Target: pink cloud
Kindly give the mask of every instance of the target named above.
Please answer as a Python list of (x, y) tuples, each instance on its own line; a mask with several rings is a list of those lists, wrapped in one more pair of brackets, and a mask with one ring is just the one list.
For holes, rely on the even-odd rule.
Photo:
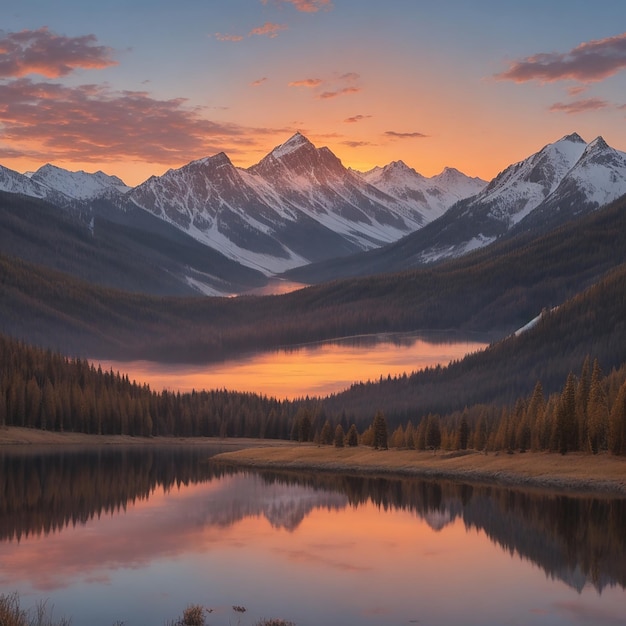
[(0, 158), (26, 156), (33, 159), (47, 161), (58, 159), (81, 162), (113, 162), (125, 159), (167, 164), (178, 164), (227, 149), (230, 154), (236, 154), (243, 148), (255, 147), (258, 136), (273, 135), (284, 130), (243, 127), (235, 124), (217, 123), (202, 117), (200, 109), (188, 107), (185, 99), (157, 100), (144, 91), (109, 91), (104, 87), (93, 85), (67, 87), (60, 84), (38, 83), (26, 78), (22, 78), (0, 84)]
[(67, 75), (76, 69), (100, 69), (118, 64), (112, 58), (113, 50), (109, 47), (95, 45), (98, 39), (92, 34), (73, 38), (55, 34), (44, 27), (37, 30), (24, 30), (20, 32), (0, 34), (0, 77), (20, 77), (35, 73), (50, 78), (56, 78)]
[(541, 53), (513, 62), (507, 71), (497, 74), (495, 78), (501, 80), (511, 80), (518, 83), (536, 80), (543, 82), (552, 82), (569, 79), (585, 82), (599, 81), (615, 74), (626, 67), (626, 33), (617, 36), (586, 42), (565, 53)]
[(267, 77), (263, 77), (261, 78), (256, 80), (251, 83), (253, 87), (254, 86), (259, 86), (268, 81), (268, 79)]
[(563, 112), (569, 114), (574, 114), (603, 109), (608, 107), (610, 105), (607, 101), (596, 98), (590, 98), (586, 99), (583, 99), (569, 103), (564, 103), (558, 102), (552, 105), (549, 110), (552, 112)]
[(250, 31), (249, 35), (258, 35), (267, 36), (271, 38), (277, 37), (278, 33), (287, 29), (289, 27), (284, 24), (279, 24), (270, 22), (266, 22), (266, 23), (259, 27), (254, 28)]
[(386, 131), (384, 136), (390, 137), (394, 139), (415, 139), (428, 138), (429, 136), (425, 134), (418, 132), (406, 132)]
[(321, 79), (313, 78), (309, 78), (300, 80), (289, 82), (287, 86), (294, 87), (302, 87), (313, 88), (317, 87), (322, 84), (323, 81)]
[[(273, 0), (277, 4), (281, 3), (286, 4), (290, 4), (299, 11), (308, 13), (317, 12), (322, 9), (329, 10), (333, 8), (332, 0)], [(264, 5), (268, 4), (269, 0), (261, 0)]]
[(346, 87), (333, 91), (326, 91), (321, 93), (318, 97), (320, 99), (330, 99), (338, 97), (344, 95), (357, 93), (362, 90), (358, 87)]

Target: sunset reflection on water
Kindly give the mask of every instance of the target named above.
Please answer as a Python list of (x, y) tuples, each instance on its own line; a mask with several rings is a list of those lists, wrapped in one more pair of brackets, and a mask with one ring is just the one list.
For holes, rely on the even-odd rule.
[(121, 362), (117, 361), (98, 361), (102, 368), (128, 374), (130, 379), (142, 384), (147, 382), (154, 391), (166, 390), (185, 392), (196, 390), (225, 389), (236, 391), (261, 393), (269, 396), (291, 399), (307, 396), (322, 396), (341, 391), (356, 382), (376, 381), (381, 377), (396, 376), (421, 370), (430, 366), (443, 365), (486, 347), (486, 341), (472, 340), (438, 342), (414, 335), (391, 335), (384, 337), (364, 337), (334, 342), (310, 344), (293, 349), (254, 354), (220, 363), (196, 364), (168, 364), (144, 361)]

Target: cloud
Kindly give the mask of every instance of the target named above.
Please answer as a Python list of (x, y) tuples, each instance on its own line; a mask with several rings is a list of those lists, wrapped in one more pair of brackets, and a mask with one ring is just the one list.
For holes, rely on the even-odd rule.
[(371, 115), (360, 115), (360, 114), (345, 119), (343, 123), (356, 123), (365, 119), (368, 119), (372, 117)]
[(357, 73), (353, 72), (349, 72), (339, 76), (339, 80), (350, 81), (354, 81), (358, 80), (361, 76)]
[(362, 88), (356, 87), (346, 87), (333, 91), (326, 91), (321, 93), (318, 97), (320, 99), (330, 99), (344, 95), (356, 93), (360, 92)]
[[(322, 9), (329, 10), (333, 8), (332, 0), (274, 0), (274, 4), (290, 4), (295, 7), (298, 11), (310, 13), (317, 12)], [(269, 0), (261, 0), (264, 5), (268, 4)]]
[(568, 79), (572, 79), (587, 82), (599, 81), (615, 74), (626, 67), (626, 33), (617, 36), (586, 42), (565, 53), (540, 53), (512, 63), (507, 71), (497, 74), (495, 78), (501, 80), (511, 80), (518, 83), (536, 80), (543, 82), (552, 82)]
[(288, 131), (274, 129), (248, 128), (235, 124), (219, 123), (203, 118), (201, 109), (188, 107), (186, 100), (182, 98), (159, 100), (142, 91), (111, 91), (104, 87), (90, 84), (73, 87), (21, 78), (0, 84), (0, 158), (23, 156), (42, 161), (62, 160), (66, 162), (112, 162), (127, 159), (172, 165), (218, 152), (227, 144), (229, 153), (238, 153), (238, 147), (256, 146), (256, 137)]
[(358, 148), (373, 145), (375, 145), (370, 142), (366, 141), (358, 141), (346, 140), (341, 142), (342, 144), (352, 148)]
[(0, 33), (0, 78), (17, 78), (32, 74), (39, 74), (48, 78), (56, 78), (68, 75), (76, 69), (100, 69), (118, 64), (112, 58), (113, 50), (109, 47), (95, 45), (98, 39), (92, 34), (73, 38), (55, 34), (44, 27), (37, 30), (25, 30), (14, 33)]
[(229, 34), (215, 33), (215, 37), (220, 41), (228, 41), (237, 42), (242, 41), (244, 37), (240, 35), (233, 35)]
[(268, 81), (268, 79), (267, 77), (263, 77), (261, 78), (256, 80), (251, 83), (252, 86), (259, 86)]
[(574, 96), (579, 95), (584, 92), (587, 91), (587, 86), (583, 85), (576, 85), (578, 86), (573, 86), (568, 88), (567, 91), (570, 96)]
[(413, 139), (417, 138), (418, 139), (427, 138), (430, 136), (419, 132), (406, 132), (386, 131), (384, 136), (390, 137), (396, 139)]
[(563, 112), (569, 114), (574, 114), (603, 109), (608, 107), (610, 105), (607, 101), (596, 98), (590, 98), (586, 99), (583, 99), (569, 103), (564, 103), (558, 102), (552, 105), (549, 110), (552, 112)]
[(321, 85), (323, 81), (321, 79), (313, 78), (304, 79), (295, 81), (288, 83), (288, 86), (293, 87), (302, 87), (313, 88), (317, 87)]
[(267, 36), (271, 38), (277, 37), (278, 33), (287, 29), (289, 27), (285, 24), (279, 24), (270, 22), (266, 22), (266, 23), (259, 27), (254, 28), (250, 31), (249, 36), (256, 35)]

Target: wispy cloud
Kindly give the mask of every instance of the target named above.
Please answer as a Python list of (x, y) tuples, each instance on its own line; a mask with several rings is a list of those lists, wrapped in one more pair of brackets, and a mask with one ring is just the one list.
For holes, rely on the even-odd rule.
[(344, 95), (357, 93), (361, 91), (361, 88), (352, 86), (330, 91), (326, 91), (319, 94), (318, 99), (330, 99), (338, 97)]
[[(295, 7), (298, 11), (312, 13), (323, 9), (328, 10), (332, 9), (333, 5), (331, 0), (273, 0), (273, 4), (289, 4)], [(270, 0), (261, 0), (262, 4), (267, 5)]]
[(224, 34), (218, 32), (213, 36), (220, 41), (226, 41), (237, 42), (241, 41), (245, 38), (244, 37), (240, 35)]
[(603, 109), (608, 107), (610, 105), (607, 101), (597, 98), (589, 98), (567, 103), (557, 102), (551, 106), (549, 110), (552, 112), (563, 112), (569, 114), (574, 114)]
[(58, 35), (44, 27), (37, 30), (27, 30), (5, 33), (0, 31), (0, 77), (9, 78), (23, 77), (29, 74), (39, 74), (48, 78), (58, 78), (69, 74), (78, 68), (89, 69), (99, 69), (118, 64), (112, 59), (113, 51), (110, 47), (96, 45), (97, 39), (93, 34), (76, 37), (69, 37)]
[(289, 27), (285, 24), (280, 24), (269, 22), (267, 22), (261, 26), (255, 28), (250, 31), (249, 36), (256, 35), (267, 36), (271, 38), (277, 37), (278, 33), (287, 29)]
[(357, 123), (365, 119), (368, 119), (372, 117), (371, 115), (362, 115), (360, 114), (344, 119), (344, 123), (348, 123), (350, 124), (354, 123)]
[(395, 139), (418, 139), (427, 138), (430, 136), (419, 132), (399, 132), (390, 130), (385, 132), (385, 136)]
[(626, 68), (626, 33), (617, 36), (586, 42), (565, 53), (539, 53), (512, 63), (507, 71), (497, 74), (495, 78), (501, 80), (511, 80), (519, 83), (535, 80), (542, 82), (553, 82), (561, 80), (570, 79), (586, 82), (600, 81)]
[(248, 128), (235, 124), (219, 123), (203, 118), (201, 109), (189, 107), (185, 99), (158, 100), (141, 91), (111, 91), (104, 87), (95, 85), (73, 87), (21, 78), (0, 84), (0, 124), (3, 130), (0, 140), (0, 158), (26, 156), (33, 159), (47, 161), (56, 159), (81, 162), (112, 162), (128, 159), (172, 165), (217, 152), (227, 147), (229, 153), (237, 154), (239, 148), (255, 146), (258, 137), (288, 131), (275, 129)]
[(585, 85), (575, 85), (577, 86), (568, 87), (567, 92), (570, 96), (575, 96), (585, 92), (589, 88)]
[(319, 86), (324, 82), (320, 79), (316, 78), (306, 78), (308, 79), (303, 79), (290, 82), (287, 86), (294, 87), (301, 87), (314, 88)]
[(346, 140), (341, 142), (342, 144), (352, 148), (357, 148), (369, 146), (373, 145), (375, 145), (370, 142), (366, 141), (360, 141)]
[(269, 80), (267, 77), (263, 77), (261, 78), (256, 80), (251, 83), (252, 86), (259, 86), (263, 84)]

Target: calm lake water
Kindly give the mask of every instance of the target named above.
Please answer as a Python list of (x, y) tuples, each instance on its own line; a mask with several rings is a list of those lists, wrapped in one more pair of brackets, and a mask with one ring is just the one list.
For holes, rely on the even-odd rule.
[[(56, 616), (72, 617), (72, 625), (110, 626), (120, 620), (127, 626), (161, 625), (180, 616), (190, 603), (211, 607), (208, 624), (252, 626), (261, 617), (282, 617), (302, 626), (336, 625), (470, 624), (479, 626), (514, 624), (623, 626), (626, 604), (626, 499), (574, 497), (441, 482), (267, 473), (234, 473), (206, 460), (217, 449), (200, 447), (98, 448), (88, 451), (0, 450), (0, 593), (18, 591), (25, 607), (45, 598)], [(233, 605), (246, 607), (246, 613), (235, 613)]]
[(252, 354), (225, 362), (204, 364), (167, 364), (143, 361), (124, 362), (116, 361), (96, 361), (106, 370), (120, 371), (140, 383), (148, 383), (153, 390), (160, 391), (164, 389), (183, 392), (192, 390), (215, 389), (262, 393), (280, 399), (324, 395), (344, 390), (354, 383), (410, 373), (430, 366), (445, 365), (468, 354), (485, 348), (488, 342), (484, 336), (463, 337), (446, 333), (410, 334), (403, 333), (354, 337), (300, 346), (286, 350)]

